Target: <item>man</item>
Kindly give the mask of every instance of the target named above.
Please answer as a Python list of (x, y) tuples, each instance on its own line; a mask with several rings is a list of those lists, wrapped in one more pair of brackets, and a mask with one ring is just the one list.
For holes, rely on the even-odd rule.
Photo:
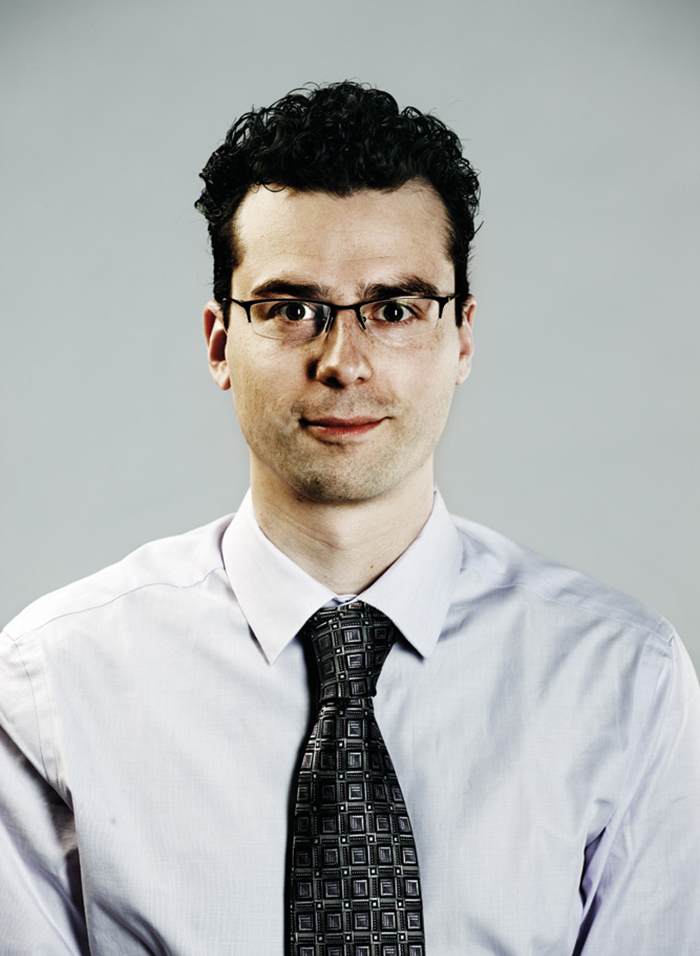
[(700, 708), (697, 683), (685, 651), (668, 624), (642, 605), (524, 550), (484, 527), (449, 516), (433, 485), (433, 456), (455, 389), (469, 374), (475, 306), (466, 274), (479, 186), (454, 134), (435, 118), (399, 108), (387, 93), (346, 82), (295, 94), (239, 120), (204, 170), (205, 190), (197, 206), (208, 218), (214, 256), (214, 296), (204, 310), (210, 372), (220, 389), (231, 389), (250, 455), (251, 489), (237, 514), (182, 536), (146, 545), (123, 562), (37, 602), (6, 627), (1, 659), (2, 954), (250, 954), (256, 956), (524, 956), (530, 954), (598, 956), (689, 956), (700, 951)]

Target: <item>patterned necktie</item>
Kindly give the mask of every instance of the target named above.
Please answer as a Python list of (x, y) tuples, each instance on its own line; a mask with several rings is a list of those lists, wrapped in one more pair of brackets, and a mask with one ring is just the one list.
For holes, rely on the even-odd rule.
[(299, 773), (291, 860), (290, 901), (291, 956), (425, 956), (422, 908), (417, 854), (409, 818), (397, 777), (374, 715), (373, 698), (381, 669), (398, 632), (386, 615), (358, 601), (338, 608), (320, 610), (307, 622), (302, 637), (312, 642), (320, 677), (320, 711), (306, 748)]

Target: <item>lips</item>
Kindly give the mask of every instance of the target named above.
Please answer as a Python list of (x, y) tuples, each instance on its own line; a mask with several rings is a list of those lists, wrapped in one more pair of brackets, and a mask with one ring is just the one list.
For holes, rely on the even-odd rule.
[(343, 418), (330, 416), (316, 419), (302, 419), (302, 426), (319, 437), (336, 438), (347, 438), (366, 434), (380, 426), (385, 419), (360, 416), (356, 417)]

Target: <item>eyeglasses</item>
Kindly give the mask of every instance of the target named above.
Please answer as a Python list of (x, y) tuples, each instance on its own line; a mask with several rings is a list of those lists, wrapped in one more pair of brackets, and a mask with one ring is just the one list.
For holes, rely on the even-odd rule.
[(400, 346), (417, 337), (435, 330), (447, 303), (457, 297), (457, 293), (446, 296), (404, 296), (375, 301), (369, 301), (346, 305), (337, 305), (325, 302), (290, 299), (263, 299), (243, 301), (225, 297), (221, 303), (230, 302), (243, 308), (254, 332), (262, 337), (284, 341), (293, 344), (308, 342), (322, 335), (330, 330), (338, 312), (347, 309), (354, 311), (360, 327), (373, 338), (391, 346)]

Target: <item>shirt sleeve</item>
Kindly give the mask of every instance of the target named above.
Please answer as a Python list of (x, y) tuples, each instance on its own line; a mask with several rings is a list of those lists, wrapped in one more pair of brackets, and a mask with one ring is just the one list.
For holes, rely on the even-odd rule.
[(3, 956), (83, 956), (89, 952), (82, 902), (78, 851), (72, 812), (66, 802), (48, 781), (43, 762), (32, 686), (19, 647), (3, 632), (0, 638), (0, 887), (0, 935)]
[(639, 956), (696, 956), (700, 951), (700, 695), (697, 679), (686, 651), (675, 634), (667, 643), (655, 637), (645, 649), (634, 690), (636, 741), (620, 800), (605, 830), (587, 850), (582, 888), (584, 918), (574, 956), (619, 956), (622, 952)]

